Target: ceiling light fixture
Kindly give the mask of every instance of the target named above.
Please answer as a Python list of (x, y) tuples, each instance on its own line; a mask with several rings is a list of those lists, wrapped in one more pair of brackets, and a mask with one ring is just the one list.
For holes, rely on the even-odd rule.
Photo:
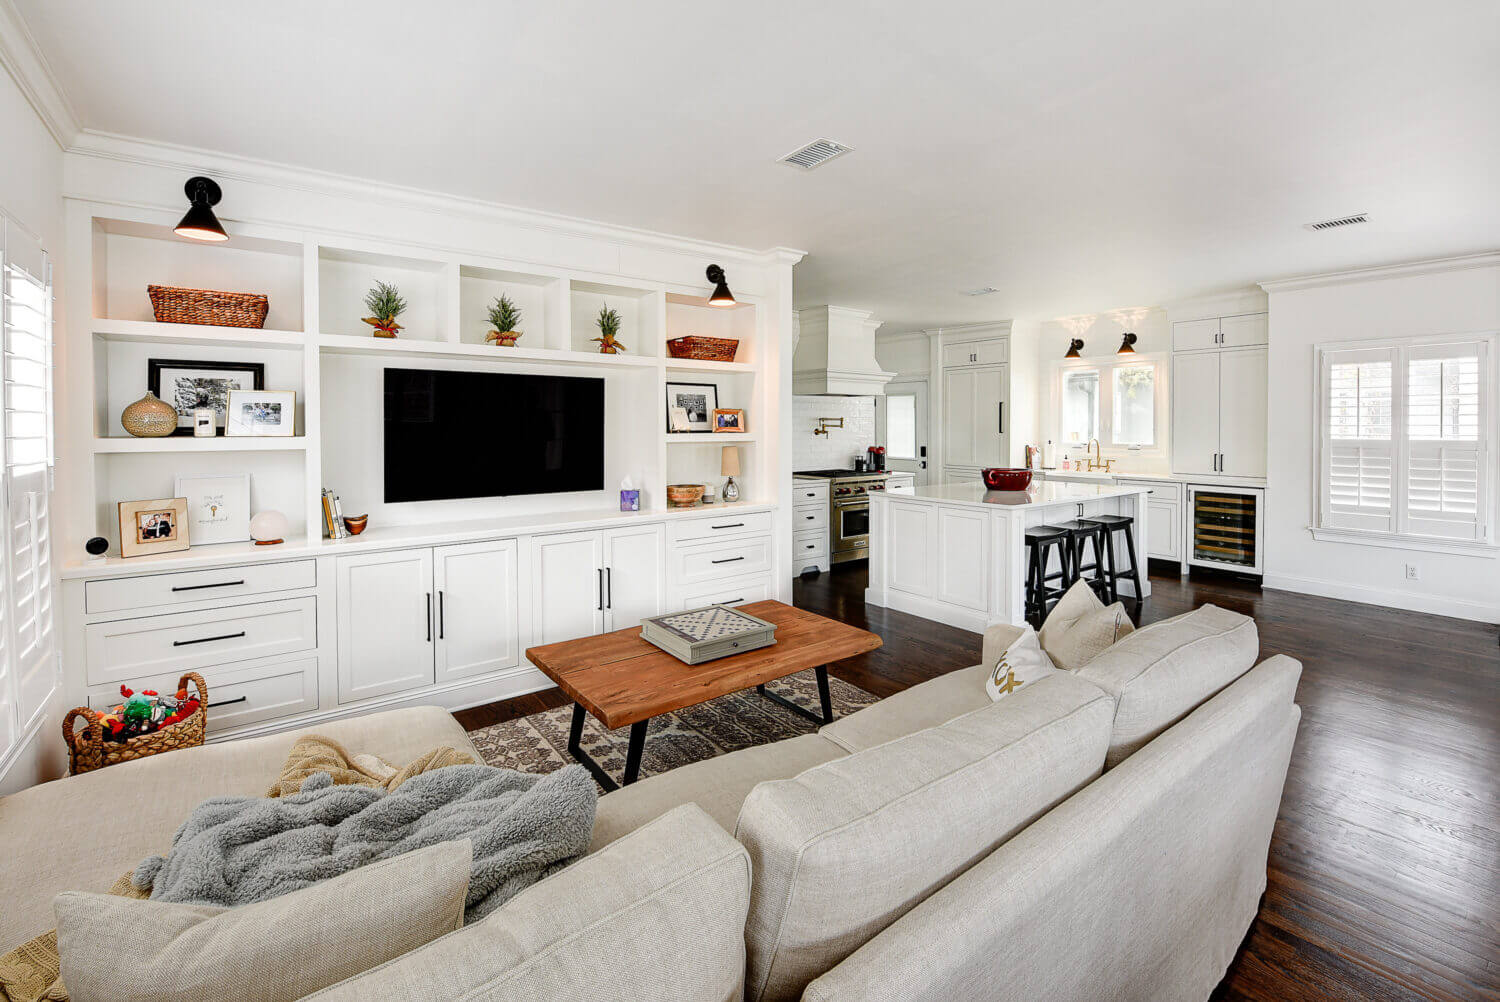
[(716, 264), (711, 264), (706, 271), (707, 279), (715, 286), (707, 300), (709, 305), (723, 307), (731, 307), (736, 305), (736, 300), (727, 285), (724, 270)]
[(1121, 347), (1117, 350), (1117, 354), (1131, 354), (1135, 353), (1134, 345), (1138, 339), (1136, 334), (1131, 332), (1126, 332), (1123, 336)]
[(174, 233), (180, 236), (201, 241), (223, 242), (230, 238), (217, 219), (211, 207), (221, 201), (222, 193), (218, 184), (208, 177), (198, 176), (187, 181), (184, 191), (190, 202), (190, 208), (174, 229)]
[(1081, 339), (1077, 338), (1072, 338), (1069, 349), (1063, 358), (1068, 359), (1076, 359), (1081, 358), (1081, 349), (1085, 346), (1085, 342)]

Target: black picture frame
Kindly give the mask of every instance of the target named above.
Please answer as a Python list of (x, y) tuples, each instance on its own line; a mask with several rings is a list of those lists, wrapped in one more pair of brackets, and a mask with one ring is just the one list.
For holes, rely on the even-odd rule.
[[(230, 373), (249, 373), (253, 382), (252, 390), (264, 390), (264, 363), (150, 358), (147, 362), (148, 368), (148, 386), (152, 393), (178, 410), (178, 425), (173, 435), (193, 435), (191, 415), (184, 416), (173, 399), (168, 399), (162, 392), (163, 373), (167, 370), (201, 370), (207, 372)], [(225, 434), (224, 419), (221, 414), (216, 420), (216, 436)]]
[(675, 391), (684, 390), (704, 391), (705, 410), (702, 419), (702, 427), (685, 432), (674, 432), (680, 434), (692, 434), (712, 431), (712, 412), (718, 408), (718, 386), (713, 383), (670, 382), (665, 383), (666, 403), (666, 431), (670, 433), (674, 431), (671, 426), (671, 408), (676, 405)]

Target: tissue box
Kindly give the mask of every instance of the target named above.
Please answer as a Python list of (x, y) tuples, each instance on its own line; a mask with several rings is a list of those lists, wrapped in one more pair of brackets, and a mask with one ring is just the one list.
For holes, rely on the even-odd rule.
[(640, 511), (640, 490), (628, 490), (622, 489), (620, 492), (620, 511)]

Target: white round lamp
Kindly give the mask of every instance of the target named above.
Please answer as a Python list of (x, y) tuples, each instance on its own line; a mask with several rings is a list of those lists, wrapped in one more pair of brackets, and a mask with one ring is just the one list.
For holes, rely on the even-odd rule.
[(251, 519), (249, 525), (250, 534), (256, 545), (261, 546), (283, 543), (289, 527), (288, 518), (280, 511), (268, 510), (255, 514)]

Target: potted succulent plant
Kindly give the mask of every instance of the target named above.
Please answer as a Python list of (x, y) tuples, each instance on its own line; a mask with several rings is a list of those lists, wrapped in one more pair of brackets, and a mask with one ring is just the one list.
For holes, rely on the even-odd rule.
[(396, 317), (405, 310), (407, 304), (395, 286), (382, 282), (377, 282), (374, 288), (367, 292), (364, 302), (365, 307), (372, 315), (362, 319), (375, 328), (374, 337), (395, 338), (402, 325), (396, 323)]
[(616, 340), (617, 335), (622, 321), (617, 311), (605, 305), (600, 311), (596, 323), (602, 335), (591, 340), (601, 344), (600, 353), (607, 354), (614, 354), (626, 350), (626, 346)]
[(488, 317), (494, 329), (486, 335), (486, 343), (494, 342), (498, 346), (514, 346), (517, 339), (523, 334), (515, 328), (521, 321), (522, 311), (508, 296), (502, 295), (488, 307)]

